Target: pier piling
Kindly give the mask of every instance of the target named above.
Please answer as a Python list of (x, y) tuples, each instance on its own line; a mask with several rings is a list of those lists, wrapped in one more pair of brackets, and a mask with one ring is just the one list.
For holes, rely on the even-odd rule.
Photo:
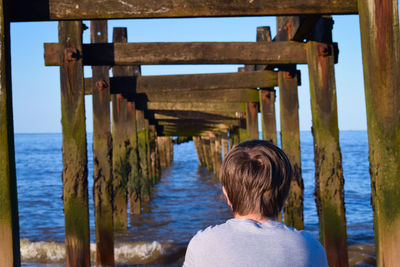
[(334, 51), (331, 32), (333, 23), (331, 19), (323, 18), (314, 30), (311, 40), (317, 39), (320, 42), (312, 41), (307, 42), (307, 53), (310, 84), (310, 91), (312, 115), (312, 131), (314, 139), (315, 183), (315, 197), (319, 219), (320, 241), (324, 245), (327, 255), (329, 266), (334, 267), (344, 267), (348, 265), (347, 239), (344, 200), (344, 182), (342, 166), (342, 158), (339, 143), (339, 136), (335, 79), (334, 72)]
[[(92, 66), (92, 85), (93, 91), (92, 95), (93, 109), (93, 177), (94, 181), (93, 186), (93, 192), (95, 215), (96, 249), (96, 265), (114, 265), (114, 242), (113, 219), (113, 205), (112, 201), (113, 197), (112, 186), (112, 141), (110, 127), (110, 97), (109, 66)], [(107, 20), (90, 21), (90, 33), (91, 43), (107, 43)]]
[(14, 136), (13, 121), (12, 93), (11, 78), (10, 32), (10, 24), (6, 15), (5, 1), (0, 2), (0, 203), (0, 256), (1, 262), (4, 267), (20, 266), (20, 249), (19, 226), (16, 173), (15, 164)]
[(388, 0), (376, 1), (366, 0), (358, 2), (362, 51), (367, 118), (372, 201), (374, 216), (375, 241), (377, 252), (377, 266), (398, 266), (400, 261), (399, 246), (400, 240), (400, 117), (400, 41), (398, 0)]
[[(296, 65), (286, 65), (278, 73), (280, 107), (281, 137), (281, 148), (288, 156), (293, 167), (294, 173), (290, 188), (289, 195), (284, 208), (284, 221), (286, 225), (299, 229), (304, 229), (304, 225), (303, 212), (304, 206), (303, 202), (304, 198), (304, 186), (301, 174), (301, 166), (299, 120), (298, 86), (298, 78), (296, 69)], [(290, 38), (287, 26), (283, 24), (284, 20), (277, 18), (277, 30), (282, 29), (284, 30), (276, 41), (286, 41)]]
[(84, 266), (90, 267), (88, 193), (88, 180), (86, 132), (85, 119), (84, 90), (84, 82), (82, 58), (78, 57), (82, 52), (82, 36), (83, 26), (81, 21), (61, 21), (59, 24), (59, 41), (62, 50), (59, 51), (61, 65), (60, 66), (61, 96), (61, 116), (63, 140), (63, 169), (62, 173), (65, 228), (66, 267)]

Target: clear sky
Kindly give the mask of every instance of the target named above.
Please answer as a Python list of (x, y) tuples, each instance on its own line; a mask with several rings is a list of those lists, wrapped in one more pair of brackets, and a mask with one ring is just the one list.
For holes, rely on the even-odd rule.
[[(13, 94), (14, 126), (16, 133), (40, 133), (61, 132), (61, 122), (59, 67), (45, 67), (43, 55), (43, 42), (58, 42), (57, 22), (34, 22), (32, 23), (12, 23), (11, 28), (12, 72)], [(128, 27), (128, 42), (158, 42), (223, 41), (255, 41), (257, 26), (270, 26), (274, 37), (276, 30), (275, 17), (250, 17), (246, 18), (216, 18), (133, 20), (115, 20), (109, 21), (109, 41), (112, 40), (112, 27)], [(339, 43), (339, 63), (335, 66), (339, 121), (339, 129), (344, 130), (366, 130), (366, 119), (359, 24), (358, 16), (350, 15), (348, 16), (334, 16), (333, 40)], [(168, 65), (164, 66), (142, 66), (142, 75), (181, 74), (223, 72), (236, 72), (239, 65)], [(300, 130), (309, 130), (312, 126), (307, 65), (297, 65), (301, 72), (302, 84), (299, 88), (299, 100)], [(86, 106), (87, 131), (92, 132), (92, 104), (90, 96), (85, 96)], [(84, 67), (85, 77), (91, 77), (91, 67)], [(85, 30), (84, 35), (84, 42), (89, 43), (89, 30)], [(279, 99), (276, 100), (278, 129), (279, 129)], [(89, 21), (85, 21), (85, 25), (89, 25)]]

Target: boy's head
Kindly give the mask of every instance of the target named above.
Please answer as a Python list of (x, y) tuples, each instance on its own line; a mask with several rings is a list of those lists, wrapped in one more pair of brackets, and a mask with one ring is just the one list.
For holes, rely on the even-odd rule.
[(257, 214), (267, 217), (276, 217), (281, 210), (288, 195), (293, 172), (292, 167), (286, 154), (280, 149), (270, 142), (261, 140), (251, 140), (239, 144), (230, 151), (225, 158), (222, 164), (220, 172), (220, 181), (232, 206), (233, 212), (242, 216), (250, 214)]

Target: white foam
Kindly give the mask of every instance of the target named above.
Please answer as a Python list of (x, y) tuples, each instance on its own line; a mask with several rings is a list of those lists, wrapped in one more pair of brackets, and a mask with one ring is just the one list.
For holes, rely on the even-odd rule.
[[(164, 245), (156, 241), (152, 242), (143, 242), (121, 243), (116, 243), (114, 248), (115, 260), (117, 264), (133, 264), (148, 263), (152, 262), (165, 254), (165, 249), (171, 245), (167, 243)], [(54, 242), (32, 242), (26, 239), (20, 241), (21, 249), (21, 258), (23, 263), (63, 263), (65, 260), (65, 246), (66, 245)], [(90, 244), (91, 256), (91, 261), (94, 262), (96, 255), (96, 244)]]

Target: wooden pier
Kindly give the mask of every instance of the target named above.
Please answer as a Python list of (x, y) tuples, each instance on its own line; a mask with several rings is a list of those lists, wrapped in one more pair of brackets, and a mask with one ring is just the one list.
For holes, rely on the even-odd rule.
[[(232, 147), (242, 141), (260, 138), (258, 129), (262, 130), (262, 139), (277, 143), (276, 116), (275, 112), (276, 90), (279, 90), (281, 147), (288, 155), (294, 167), (294, 177), (283, 214), (285, 224), (300, 229), (304, 228), (303, 203), (304, 188), (301, 171), (298, 102), (298, 89), (301, 75), (295, 66), (299, 64), (308, 64), (314, 143), (316, 204), (319, 218), (320, 240), (327, 252), (329, 267), (348, 266), (347, 242), (342, 163), (339, 136), (334, 65), (337, 61), (338, 45), (332, 41), (332, 14), (358, 14), (360, 21), (368, 127), (370, 168), (377, 262), (378, 266), (398, 266), (400, 259), (400, 146), (400, 44), (398, 0), (279, 1), (275, 0), (234, 1), (146, 0), (45, 0), (41, 1), (3, 0), (0, 6), (0, 191), (0, 256), (3, 266), (20, 266), (18, 207), (15, 165), (10, 56), (10, 22), (59, 20), (59, 42), (44, 44), (45, 65), (60, 67), (63, 146), (63, 196), (65, 223), (66, 266), (90, 266), (87, 159), (84, 96), (91, 95), (93, 99), (93, 134), (95, 226), (97, 256), (95, 265), (114, 265), (114, 231), (125, 231), (128, 214), (140, 214), (143, 202), (151, 201), (152, 187), (161, 180), (161, 171), (173, 163), (173, 144), (193, 140), (200, 164), (218, 175), (222, 159)], [(272, 39), (270, 28), (262, 25), (254, 30), (256, 42), (129, 43), (126, 28), (114, 28), (112, 43), (107, 40), (107, 19), (203, 17), (235, 17), (239, 16), (277, 16), (277, 35)], [(149, 76), (141, 76), (141, 66), (151, 64), (244, 64), (236, 73)], [(82, 20), (90, 20), (90, 43), (82, 43)], [(92, 77), (84, 77), (84, 66), (92, 66)], [(262, 122), (258, 126), (259, 112)]]

